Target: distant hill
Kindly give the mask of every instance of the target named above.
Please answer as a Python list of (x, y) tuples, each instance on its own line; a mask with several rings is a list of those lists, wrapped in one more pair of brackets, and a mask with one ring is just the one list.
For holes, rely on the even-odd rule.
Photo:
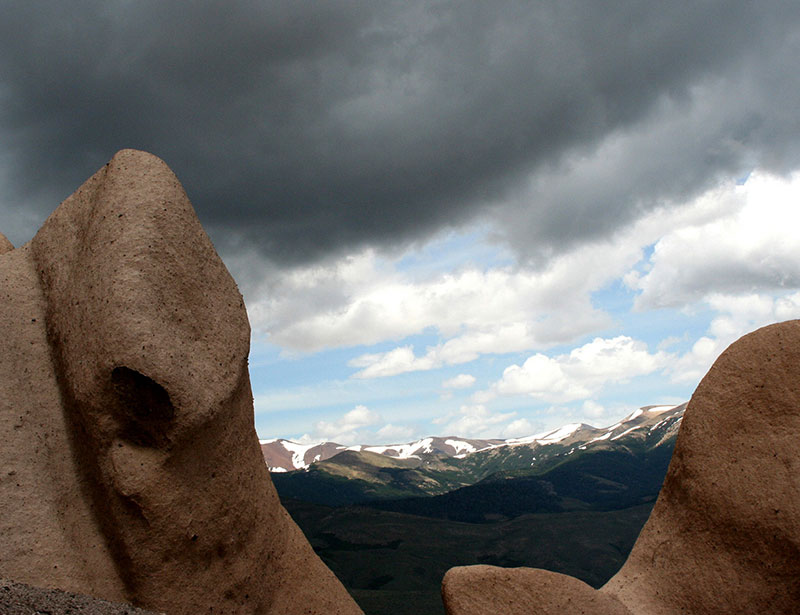
[(511, 440), (470, 440), (454, 437), (425, 439), (403, 445), (346, 447), (333, 443), (311, 446), (276, 440), (261, 444), (266, 458), (301, 465), (303, 469), (271, 474), (283, 503), (319, 555), (354, 596), (366, 615), (443, 615), (439, 586), (445, 572), (455, 565), (486, 564), (543, 568), (573, 576), (599, 588), (621, 567), (651, 511), (665, 475), (686, 404), (677, 406), (643, 407), (607, 429), (573, 423), (547, 433)]
[(283, 439), (260, 440), (262, 453), (271, 472), (287, 472), (308, 468), (311, 464), (327, 460), (336, 455), (346, 452), (358, 452), (373, 453), (396, 459), (420, 459), (426, 456), (462, 457), (472, 452), (502, 445), (507, 441), (498, 439), (492, 440), (484, 440), (449, 437), (429, 437), (411, 443), (386, 445), (362, 445), (346, 446), (331, 442), (305, 444)]
[[(637, 410), (620, 422), (604, 429), (575, 423), (543, 434), (509, 440), (471, 440), (455, 438), (429, 438), (403, 445), (342, 447), (332, 442), (305, 449), (303, 464), (310, 452), (321, 458), (299, 471), (272, 473), (273, 481), (281, 497), (334, 506), (371, 503), (376, 506), (450, 519), (467, 499), (474, 514), (498, 514), (501, 518), (525, 512), (597, 509), (629, 506), (644, 502), (658, 493), (686, 403), (676, 406), (649, 406)], [(295, 443), (277, 440), (262, 444), (266, 458), (276, 459)], [(335, 452), (338, 446), (341, 450), (324, 460), (323, 452)], [(514, 497), (524, 483), (525, 496)], [(487, 499), (485, 506), (478, 506), (475, 498)]]

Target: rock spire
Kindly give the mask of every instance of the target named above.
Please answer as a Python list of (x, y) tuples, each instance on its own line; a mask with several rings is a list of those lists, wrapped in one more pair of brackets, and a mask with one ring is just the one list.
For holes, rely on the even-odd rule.
[(362, 612), (315, 553), (280, 504), (263, 461), (253, 423), (252, 397), (247, 366), (250, 330), (243, 302), (234, 282), (202, 228), (181, 185), (163, 161), (147, 153), (124, 149), (57, 208), (31, 242), (13, 251), (0, 239), (0, 388), (0, 469), (0, 576), (33, 585), (57, 588), (170, 613), (356, 614)]

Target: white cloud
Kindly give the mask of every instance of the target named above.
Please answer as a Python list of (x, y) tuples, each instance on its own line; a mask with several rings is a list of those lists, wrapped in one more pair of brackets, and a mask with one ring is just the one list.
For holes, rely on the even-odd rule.
[(699, 382), (720, 354), (732, 343), (745, 334), (766, 325), (791, 319), (800, 318), (800, 291), (783, 297), (775, 297), (760, 294), (734, 295), (712, 294), (705, 299), (708, 306), (719, 314), (711, 322), (706, 335), (698, 339), (690, 350), (670, 364), (667, 371), (675, 382)]
[(351, 367), (361, 367), (365, 368), (353, 375), (357, 378), (374, 378), (391, 376), (407, 372), (425, 370), (438, 366), (435, 357), (427, 356), (419, 358), (414, 355), (413, 346), (403, 346), (384, 353), (368, 354), (362, 355), (348, 362)]
[[(499, 354), (546, 348), (568, 342), (610, 323), (610, 316), (592, 305), (591, 293), (629, 270), (641, 258), (640, 239), (626, 238), (584, 246), (553, 259), (542, 270), (507, 266), (481, 267), (473, 263), (459, 269), (445, 270), (454, 264), (429, 245), (389, 258), (368, 250), (337, 261), (283, 271), (262, 269), (263, 280), (243, 283), (251, 322), (256, 336), (267, 333), (269, 341), (290, 352), (312, 352), (339, 347), (351, 347), (401, 339), (425, 332), (439, 335), (438, 343), (415, 355), (407, 343), (385, 353), (367, 353), (351, 364), (361, 368), (358, 378), (385, 376), (471, 362), (483, 354)], [(241, 262), (233, 263), (233, 269), (247, 269), (250, 261), (240, 255)], [(485, 255), (486, 247), (475, 245), (476, 254)], [(424, 260), (420, 255), (440, 258), (442, 262)]]
[(334, 422), (320, 421), (315, 424), (313, 435), (314, 439), (334, 441), (343, 444), (352, 444), (361, 443), (365, 434), (362, 430), (366, 427), (377, 424), (382, 420), (379, 414), (370, 410), (366, 406), (358, 405)]
[(521, 418), (512, 421), (501, 431), (500, 436), (505, 439), (524, 437), (531, 435), (537, 432), (537, 430), (529, 420), (525, 418)]
[[(386, 352), (365, 354), (352, 361), (358, 378), (374, 378), (467, 363), (482, 355), (539, 350), (565, 343), (610, 324), (609, 315), (593, 307), (590, 293), (623, 276), (630, 287), (641, 292), (635, 303), (641, 309), (691, 303), (711, 292), (749, 291), (751, 286), (776, 288), (800, 285), (800, 234), (792, 233), (800, 221), (800, 208), (794, 206), (800, 180), (783, 181), (755, 173), (744, 186), (722, 185), (685, 205), (657, 208), (629, 227), (620, 229), (611, 240), (582, 245), (549, 261), (542, 269), (470, 266), (459, 270), (441, 271), (454, 265), (431, 248), (436, 242), (390, 258), (369, 250), (332, 262), (266, 274), (263, 281), (248, 288), (248, 308), (255, 331), (268, 331), (270, 341), (288, 351), (312, 352), (330, 348), (369, 345), (431, 331), (439, 335), (439, 342), (417, 353), (406, 343)], [(425, 261), (407, 269), (404, 263), (423, 253), (436, 254), (442, 263)], [(656, 244), (651, 258), (634, 269), (641, 257), (644, 245)]]
[[(255, 312), (254, 325), (270, 327), (272, 341), (287, 348), (308, 351), (340, 346), (370, 345), (384, 340), (399, 339), (433, 328), (449, 341), (436, 354), (449, 364), (468, 361), (485, 352), (503, 352), (558, 342), (605, 322), (602, 314), (595, 311), (577, 283), (567, 292), (563, 287), (568, 282), (552, 272), (539, 273), (509, 268), (475, 269), (443, 273), (430, 279), (416, 280), (394, 270), (381, 277), (374, 272), (363, 277), (340, 277), (342, 270), (335, 267), (330, 274), (337, 284), (325, 282), (324, 286), (337, 286), (341, 294), (327, 294), (328, 303), (320, 296), (308, 297), (318, 308), (312, 313), (303, 314), (309, 310), (276, 309), (267, 323)], [(317, 284), (318, 278), (300, 274), (290, 287), (294, 290), (304, 279)], [(284, 296), (281, 301), (292, 304), (312, 293), (304, 292), (295, 297)], [(357, 261), (374, 261), (374, 256), (361, 255)]]
[(584, 415), (589, 417), (596, 418), (600, 418), (605, 416), (606, 412), (605, 407), (593, 400), (585, 400), (582, 405), (581, 410)]
[(634, 288), (641, 291), (635, 305), (641, 310), (670, 306), (680, 306), (702, 300), (710, 295), (722, 293), (728, 295), (800, 288), (800, 203), (800, 172), (785, 180), (757, 172), (743, 185), (728, 185), (706, 193), (698, 201), (700, 207), (725, 207), (725, 213), (712, 219), (673, 228), (657, 241), (646, 274), (630, 274), (625, 280)]
[(413, 428), (409, 426), (400, 425), (396, 425), (389, 423), (377, 430), (376, 434), (381, 443), (387, 442), (390, 443), (402, 443), (413, 439), (415, 432)]
[(473, 387), (476, 381), (476, 378), (469, 374), (463, 374), (463, 373), (442, 382), (442, 388), (459, 389), (463, 389)]
[(316, 443), (324, 441), (333, 441), (344, 445), (394, 443), (410, 441), (417, 437), (417, 428), (410, 425), (391, 423), (384, 423), (383, 416), (363, 405), (358, 405), (335, 420), (329, 421), (324, 420), (316, 422), (311, 434), (304, 434), (298, 441), (306, 443)]
[(481, 331), (473, 331), (426, 349), (426, 353), (421, 356), (415, 355), (412, 346), (399, 347), (383, 353), (364, 354), (348, 362), (349, 366), (365, 368), (352, 376), (358, 378), (371, 378), (391, 376), (409, 372), (430, 370), (444, 366), (462, 364), (475, 360), (482, 354), (516, 352), (541, 345), (530, 332), (530, 328), (523, 323), (514, 323), (507, 325), (499, 325), (493, 328), (487, 327)]
[(606, 384), (625, 382), (637, 376), (645, 375), (663, 368), (667, 363), (668, 355), (660, 351), (652, 355), (644, 343), (625, 336), (619, 336), (610, 339), (596, 338), (591, 342), (574, 349), (569, 353), (552, 358), (540, 353), (530, 356), (521, 367), (515, 364), (506, 368), (501, 379), (494, 383), (488, 391), (480, 392), (475, 399), (485, 402), (496, 396), (527, 395), (543, 401), (564, 402), (590, 397), (601, 390)]
[[(442, 425), (440, 432), (444, 435), (450, 435), (462, 437), (481, 438), (495, 438), (508, 427), (500, 424), (510, 421), (516, 416), (516, 412), (502, 413), (493, 413), (480, 403), (472, 405), (462, 405), (458, 411), (433, 420), (433, 424)], [(515, 429), (521, 428), (524, 424), (517, 422)]]

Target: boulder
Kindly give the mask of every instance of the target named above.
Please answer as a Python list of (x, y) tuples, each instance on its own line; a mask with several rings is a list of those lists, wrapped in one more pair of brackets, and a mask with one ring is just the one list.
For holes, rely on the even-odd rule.
[(449, 570), (443, 582), (443, 597), (448, 615), (591, 613), (597, 615), (646, 615), (734, 613), (770, 613), (791, 614), (800, 612), (800, 457), (796, 443), (800, 428), (800, 321), (789, 321), (760, 329), (736, 341), (718, 359), (695, 391), (687, 408), (665, 482), (654, 509), (623, 568), (599, 591), (573, 578), (541, 570), (469, 566)]
[(3, 301), (0, 310), (0, 427), (4, 443), (0, 457), (0, 576), (35, 585), (58, 588), (170, 613), (361, 613), (344, 588), (320, 560), (280, 504), (262, 457), (253, 423), (252, 397), (247, 366), (250, 330), (241, 295), (200, 224), (181, 185), (163, 161), (145, 152), (124, 149), (59, 206), (29, 244), (0, 256)]

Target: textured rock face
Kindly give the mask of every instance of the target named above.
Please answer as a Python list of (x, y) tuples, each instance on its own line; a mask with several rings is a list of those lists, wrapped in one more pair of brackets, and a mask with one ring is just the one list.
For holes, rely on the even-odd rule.
[(486, 615), (519, 615), (543, 614), (630, 615), (629, 611), (615, 598), (599, 592), (576, 578), (544, 570), (528, 568), (505, 568), (483, 565), (452, 568), (447, 572), (443, 586), (443, 596), (447, 613)]
[(765, 327), (742, 338), (726, 350), (699, 385), (688, 406), (665, 483), (655, 507), (624, 567), (599, 591), (575, 579), (540, 570), (463, 567), (448, 571), (443, 584), (443, 595), (449, 615), (499, 613), (493, 605), (505, 601), (502, 613), (591, 613), (599, 615), (635, 614), (644, 615), (735, 613), (800, 613), (800, 455), (796, 444), (800, 428), (800, 320)]
[(14, 249), (13, 244), (0, 232), (0, 254), (10, 251)]
[(0, 255), (2, 349), (0, 353), (0, 428), (9, 443), (0, 454), (1, 468), (12, 468), (0, 478), (0, 576), (137, 604), (171, 613), (361, 613), (357, 606), (315, 554), (281, 506), (263, 462), (253, 426), (252, 401), (247, 366), (249, 327), (241, 295), (200, 225), (179, 182), (160, 159), (142, 152), (123, 150), (61, 205), (27, 246)]

